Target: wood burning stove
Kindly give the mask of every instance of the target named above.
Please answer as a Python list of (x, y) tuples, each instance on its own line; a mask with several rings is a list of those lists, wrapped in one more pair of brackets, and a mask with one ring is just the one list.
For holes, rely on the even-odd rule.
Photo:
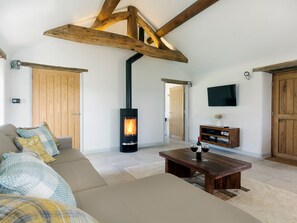
[[(138, 113), (137, 109), (132, 109), (132, 64), (143, 56), (143, 54), (138, 53), (130, 57), (126, 62), (126, 108), (120, 110), (120, 152), (136, 152), (138, 148), (138, 121), (137, 119)], [(139, 40), (144, 41), (144, 31), (141, 26), (139, 29)]]
[(126, 61), (126, 108), (120, 110), (120, 151), (123, 152), (136, 152), (138, 148), (137, 133), (138, 135), (138, 122), (137, 117), (138, 113), (137, 109), (132, 109), (132, 63), (134, 62), (143, 56), (143, 55), (138, 53), (133, 56)]
[(121, 130), (120, 139), (120, 143), (121, 141), (120, 147), (120, 151), (123, 152), (133, 152), (137, 151), (138, 147), (138, 135), (137, 137), (138, 129), (137, 117), (138, 113), (137, 109), (121, 109), (120, 112), (120, 122), (121, 120), (120, 127), (120, 132)]

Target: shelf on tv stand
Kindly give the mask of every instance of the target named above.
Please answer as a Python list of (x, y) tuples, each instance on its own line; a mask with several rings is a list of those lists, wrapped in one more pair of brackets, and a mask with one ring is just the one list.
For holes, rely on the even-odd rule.
[(200, 134), (201, 142), (203, 142), (229, 148), (232, 148), (239, 147), (240, 143), (240, 129), (238, 128), (224, 127), (213, 126), (201, 125), (200, 128)]

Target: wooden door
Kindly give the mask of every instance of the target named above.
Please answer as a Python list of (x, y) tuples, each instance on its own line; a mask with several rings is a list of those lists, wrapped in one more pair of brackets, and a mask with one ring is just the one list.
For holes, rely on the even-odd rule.
[(272, 128), (272, 152), (273, 156), (285, 158), (293, 159), (297, 160), (297, 71), (290, 71), (288, 72), (278, 73), (273, 75), (273, 99), (272, 103), (273, 105)]
[(80, 149), (80, 73), (61, 71), (38, 69), (33, 68), (32, 77), (32, 123), (34, 127), (43, 121), (46, 121), (52, 131), (57, 137), (62, 136), (71, 136), (74, 149)]
[(169, 89), (169, 133), (170, 138), (176, 139), (182, 141), (184, 140), (184, 108), (185, 110), (184, 101), (184, 86), (177, 86)]

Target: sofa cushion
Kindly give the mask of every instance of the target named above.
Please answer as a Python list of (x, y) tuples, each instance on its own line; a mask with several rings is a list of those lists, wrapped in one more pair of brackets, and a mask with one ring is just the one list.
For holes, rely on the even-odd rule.
[(18, 150), (13, 141), (14, 137), (18, 136), (17, 135), (16, 131), (16, 127), (11, 124), (8, 124), (0, 126), (0, 162), (2, 159), (2, 154), (8, 152), (18, 152)]
[(21, 195), (51, 199), (59, 202), (73, 206), (77, 206), (71, 190), (69, 186), (61, 176), (48, 166), (42, 161), (28, 154), (22, 153), (6, 153), (2, 155), (4, 158), (0, 164), (0, 193)]
[(2, 155), (3, 153), (12, 152), (18, 152), (18, 150), (13, 141), (10, 137), (7, 136), (0, 132), (0, 161), (2, 160)]
[(55, 161), (55, 158), (54, 158), (47, 153), (39, 137), (37, 135), (30, 138), (27, 138), (15, 137), (14, 141), (19, 150), (22, 151), (25, 149), (31, 150), (32, 151), (38, 154), (45, 163), (49, 163)]
[(260, 223), (260, 221), (243, 211), (205, 192), (200, 189), (195, 187), (181, 179), (169, 174), (160, 174), (131, 182), (91, 189), (89, 190), (76, 193), (76, 198), (78, 203), (78, 207), (104, 222), (115, 223), (120, 222), (162, 223), (167, 222), (173, 223), (190, 222), (209, 222), (232, 223)]
[(58, 163), (70, 162), (78, 160), (87, 160), (87, 159), (80, 151), (75, 149), (66, 148), (64, 149), (60, 149), (60, 154), (56, 156), (55, 157), (56, 161), (54, 162), (55, 164)]
[(60, 137), (58, 138), (60, 146), (59, 145), (59, 149), (72, 148), (72, 137), (70, 136), (62, 136), (64, 137)]
[(18, 222), (58, 222), (81, 222), (96, 223), (97, 221), (92, 217), (80, 209), (65, 205), (46, 199), (34, 198), (23, 196), (8, 195), (0, 194), (0, 221), (9, 223)]
[(43, 122), (39, 125), (42, 126), (43, 126), (47, 128), (51, 135), (57, 147), (59, 148), (61, 144), (60, 143), (57, 137), (53, 134), (48, 125), (46, 122)]
[(48, 125), (46, 122), (44, 122), (40, 123), (38, 126), (34, 127), (20, 128), (18, 129), (29, 130), (36, 129), (40, 127), (41, 126), (42, 126), (46, 127), (49, 132), (55, 143), (58, 148), (60, 147), (60, 142), (57, 137), (53, 134)]
[(10, 124), (6, 124), (1, 126), (0, 127), (0, 133), (2, 133), (7, 136), (13, 141), (13, 138), (17, 136), (18, 136), (16, 130), (17, 129), (14, 125)]
[(78, 160), (71, 162), (57, 163), (55, 162), (51, 164), (51, 167), (56, 171), (67, 181), (73, 192), (75, 192), (92, 188), (106, 185), (106, 183), (103, 179), (93, 167), (90, 162), (86, 159), (81, 159), (83, 160)]
[(49, 130), (44, 126), (39, 126), (38, 128), (28, 129), (22, 129), (20, 128), (16, 130), (18, 134), (22, 137), (29, 138), (38, 135), (40, 138), (48, 154), (49, 154), (52, 156), (59, 154), (59, 151), (53, 139)]

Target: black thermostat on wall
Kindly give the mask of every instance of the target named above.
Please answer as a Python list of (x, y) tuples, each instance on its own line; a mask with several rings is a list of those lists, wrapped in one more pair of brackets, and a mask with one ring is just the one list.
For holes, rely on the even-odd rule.
[(12, 103), (17, 104), (18, 102), (19, 104), (21, 100), (19, 99), (21, 98), (12, 98)]

